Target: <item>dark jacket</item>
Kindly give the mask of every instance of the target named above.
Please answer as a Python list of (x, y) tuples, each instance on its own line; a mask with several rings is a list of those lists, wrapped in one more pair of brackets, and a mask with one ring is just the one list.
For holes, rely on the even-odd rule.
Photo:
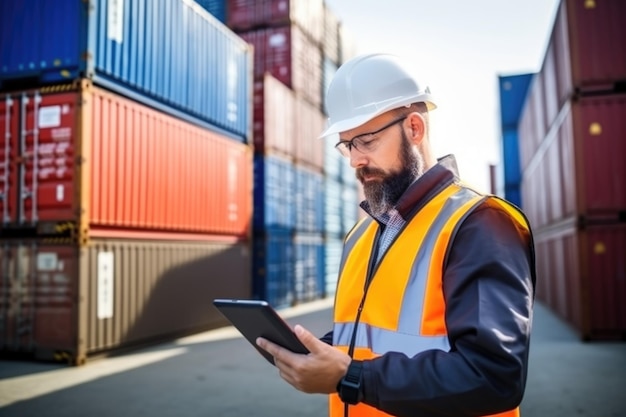
[[(363, 402), (391, 414), (402, 416), (475, 416), (491, 414), (515, 408), (521, 401), (525, 387), (535, 283), (535, 265), (532, 235), (518, 226), (500, 206), (487, 200), (466, 218), (451, 241), (444, 263), (443, 289), (446, 306), (446, 324), (451, 348), (449, 352), (438, 350), (425, 351), (411, 358), (397, 352), (388, 352), (382, 356), (364, 363), (362, 384)], [(404, 219), (408, 220), (436, 194), (451, 183), (459, 180), (454, 157), (448, 155), (410, 186), (400, 199), (396, 207)], [(321, 339), (332, 345), (332, 331)], [(367, 203), (363, 202), (361, 207), (367, 211)]]

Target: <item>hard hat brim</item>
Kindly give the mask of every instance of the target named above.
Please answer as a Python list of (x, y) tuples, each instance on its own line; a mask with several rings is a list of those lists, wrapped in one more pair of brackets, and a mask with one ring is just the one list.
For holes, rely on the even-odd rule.
[(433, 110), (437, 107), (434, 103), (432, 95), (426, 92), (423, 92), (397, 102), (389, 103), (385, 106), (378, 109), (372, 113), (359, 115), (351, 118), (342, 120), (332, 124), (317, 137), (321, 139), (356, 128), (366, 123), (376, 117), (391, 110), (419, 102), (423, 102), (426, 104), (429, 111)]

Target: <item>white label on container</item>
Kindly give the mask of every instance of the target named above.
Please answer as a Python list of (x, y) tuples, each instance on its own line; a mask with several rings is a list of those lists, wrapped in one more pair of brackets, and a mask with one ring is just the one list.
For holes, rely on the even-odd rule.
[(59, 184), (56, 188), (56, 198), (58, 202), (62, 202), (64, 198), (64, 186)]
[(119, 43), (123, 43), (123, 35), (124, 13), (124, 0), (108, 0), (108, 27), (107, 34), (108, 38)]
[(61, 122), (61, 106), (48, 106), (39, 108), (38, 119), (38, 128), (47, 128), (56, 127), (60, 126)]
[(37, 271), (53, 271), (57, 270), (58, 264), (58, 257), (56, 253), (39, 252), (37, 255), (36, 261), (37, 265)]
[(97, 259), (97, 315), (98, 319), (107, 319), (113, 317), (114, 297), (114, 258), (112, 252), (99, 252)]

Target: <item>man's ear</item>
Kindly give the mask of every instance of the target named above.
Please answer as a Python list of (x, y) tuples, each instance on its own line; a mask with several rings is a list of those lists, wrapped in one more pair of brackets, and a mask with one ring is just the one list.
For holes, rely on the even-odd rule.
[(413, 112), (408, 115), (411, 130), (411, 134), (410, 139), (415, 145), (420, 145), (425, 136), (426, 124), (424, 117), (418, 112)]

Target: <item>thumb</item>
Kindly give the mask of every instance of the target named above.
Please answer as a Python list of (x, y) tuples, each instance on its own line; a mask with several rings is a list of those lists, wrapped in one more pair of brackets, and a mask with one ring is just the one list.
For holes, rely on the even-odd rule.
[(309, 331), (299, 324), (294, 327), (294, 331), (297, 337), (308, 350), (313, 353), (319, 350), (319, 344), (323, 343)]

